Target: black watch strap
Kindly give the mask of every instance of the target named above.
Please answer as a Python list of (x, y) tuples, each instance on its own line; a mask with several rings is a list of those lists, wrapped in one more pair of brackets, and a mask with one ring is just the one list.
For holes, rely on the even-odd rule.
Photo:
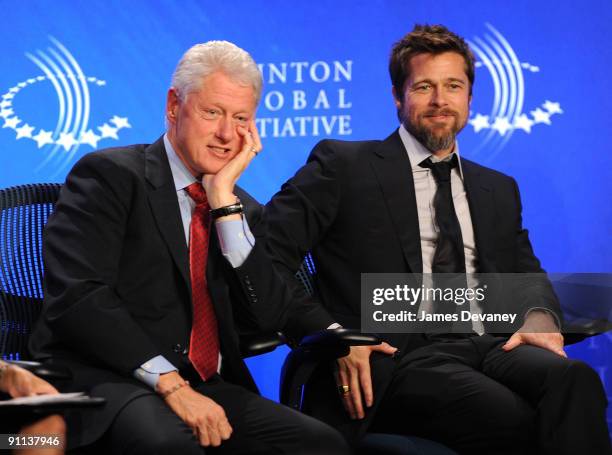
[(215, 220), (221, 217), (228, 216), (234, 214), (239, 214), (243, 213), (243, 206), (239, 199), (235, 204), (225, 206), (210, 210), (210, 215), (213, 220)]

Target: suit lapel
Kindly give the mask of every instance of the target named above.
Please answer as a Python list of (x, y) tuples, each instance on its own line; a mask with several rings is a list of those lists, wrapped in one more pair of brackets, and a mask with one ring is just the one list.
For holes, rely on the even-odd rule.
[(150, 185), (148, 196), (150, 204), (156, 223), (176, 265), (187, 286), (190, 287), (188, 254), (175, 187), (162, 137), (145, 150), (145, 176)]
[(377, 178), (383, 194), (383, 198), (388, 210), (401, 245), (404, 257), (412, 272), (419, 274), (422, 270), (422, 260), (419, 225), (415, 192), (411, 166), (409, 159), (397, 130), (380, 144), (371, 158), (371, 165)]
[(494, 272), (492, 268), (496, 258), (490, 256), (494, 253), (493, 240), (491, 236), (494, 231), (495, 217), (495, 207), (492, 189), (483, 179), (479, 166), (469, 160), (462, 158), (461, 163), (464, 179), (464, 183), (466, 191), (474, 233), (476, 246), (480, 263), (479, 266), (479, 272)]

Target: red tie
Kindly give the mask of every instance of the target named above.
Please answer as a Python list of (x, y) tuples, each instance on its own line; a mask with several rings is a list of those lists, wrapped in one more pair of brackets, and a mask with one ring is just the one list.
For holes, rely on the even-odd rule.
[(205, 381), (216, 373), (219, 359), (219, 344), (217, 322), (206, 280), (206, 270), (208, 253), (209, 233), (209, 205), (204, 191), (200, 182), (196, 182), (185, 188), (190, 197), (196, 202), (196, 207), (192, 215), (190, 230), (190, 273), (192, 289), (193, 317), (190, 345), (189, 358), (196, 370)]

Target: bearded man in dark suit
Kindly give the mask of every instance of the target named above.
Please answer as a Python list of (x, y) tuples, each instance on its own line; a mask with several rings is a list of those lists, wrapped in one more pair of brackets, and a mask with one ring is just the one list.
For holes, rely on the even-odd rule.
[(310, 382), (305, 401), (311, 413), (355, 436), (370, 431), (412, 435), (435, 439), (465, 454), (572, 453), (608, 454), (611, 447), (605, 421), (606, 396), (597, 373), (581, 361), (566, 359), (560, 331), (562, 320), (557, 299), (533, 251), (521, 218), (521, 203), (516, 182), (510, 177), (460, 157), (456, 136), (467, 123), (474, 79), (474, 56), (463, 39), (442, 26), (417, 26), (392, 49), (389, 67), (400, 127), (383, 141), (321, 141), (313, 150), (305, 166), (283, 186), (266, 207), (270, 240), (269, 244), (289, 281), (307, 252), (313, 253), (320, 303), (301, 296), (285, 332), (299, 335), (328, 327), (360, 328), (361, 273), (442, 273), (539, 274), (529, 286), (518, 287), (514, 307), (521, 328), (507, 337), (486, 332), (486, 327), (473, 325), (464, 333), (383, 333), (384, 344), (372, 347), (352, 347), (348, 356), (338, 360), (335, 373), (323, 367)]

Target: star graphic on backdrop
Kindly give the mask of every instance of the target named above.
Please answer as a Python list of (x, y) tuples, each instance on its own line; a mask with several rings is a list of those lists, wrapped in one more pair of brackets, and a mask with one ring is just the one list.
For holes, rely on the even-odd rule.
[(3, 100), (6, 100), (14, 98), (15, 93), (7, 93), (3, 95), (2, 96)]
[(2, 128), (11, 128), (15, 129), (17, 126), (21, 121), (22, 120), (17, 117), (14, 117), (10, 118), (6, 118)]
[(498, 131), (503, 137), (507, 131), (513, 128), (512, 127), (512, 126), (506, 117), (497, 117), (491, 128)]
[(563, 111), (560, 106), (560, 103), (556, 102), (552, 102), (548, 100), (546, 100), (544, 104), (543, 102), (543, 107), (547, 110), (549, 114), (559, 114), (563, 113)]
[(88, 144), (95, 148), (97, 147), (97, 143), (100, 139), (101, 137), (97, 135), (90, 129), (88, 131), (84, 132), (82, 132), (80, 136), (79, 141), (81, 144)]
[(5, 109), (7, 108), (0, 110), (0, 117), (7, 118), (13, 114), (15, 114), (14, 113), (13, 109)]
[(534, 121), (534, 123), (544, 123), (549, 125), (551, 124), (550, 117), (551, 114), (544, 111), (540, 108), (535, 109), (537, 110), (531, 111)]
[(26, 123), (22, 126), (16, 129), (17, 134), (16, 139), (19, 139), (24, 137), (29, 138), (33, 137), (32, 136), (32, 132), (35, 128), (31, 126)]
[(489, 128), (490, 126), (489, 121), (489, 117), (485, 115), (480, 114), (476, 114), (476, 115), (473, 119), (469, 120), (469, 124), (473, 126), (475, 134), (476, 133), (485, 128)]
[(56, 140), (56, 144), (63, 146), (66, 151), (67, 151), (73, 146), (78, 144), (78, 142), (74, 137), (72, 133), (66, 133), (62, 132), (61, 134), (60, 132), (60, 139)]
[(0, 108), (3, 109), (12, 105), (11, 101), (7, 100), (2, 100), (4, 101), (0, 102)]
[(97, 128), (101, 131), (101, 137), (104, 138), (110, 137), (114, 139), (118, 139), (117, 132), (117, 128), (112, 127), (106, 123), (105, 123), (101, 126)]
[(531, 128), (534, 123), (528, 116), (523, 113), (514, 120), (514, 128), (517, 129), (523, 129), (526, 133), (530, 133), (531, 132)]
[(38, 149), (45, 145), (53, 143), (52, 132), (41, 129), (36, 136), (34, 136), (31, 138), (37, 142)]
[(114, 123), (115, 125), (118, 129), (125, 128), (131, 128), (131, 126), (128, 121), (128, 117), (119, 117), (116, 115), (110, 119), (110, 122)]

